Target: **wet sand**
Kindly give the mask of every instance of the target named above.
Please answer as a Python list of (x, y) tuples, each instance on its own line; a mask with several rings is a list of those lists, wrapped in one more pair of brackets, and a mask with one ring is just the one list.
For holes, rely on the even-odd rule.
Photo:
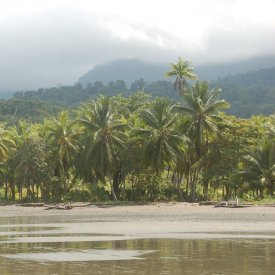
[(185, 203), (159, 203), (154, 205), (132, 206), (118, 206), (101, 208), (93, 206), (68, 210), (46, 210), (42, 207), (0, 206), (0, 274), (28, 274), (32, 275), (41, 274), (64, 274), (68, 275), (79, 274), (183, 274), (183, 266), (185, 274), (274, 274), (275, 240), (275, 207), (217, 208), (210, 206), (202, 206)]
[[(180, 203), (160, 203), (153, 205), (127, 206), (111, 206), (102, 208), (94, 206), (90, 206), (81, 208), (74, 208), (70, 210), (46, 210), (42, 207), (0, 206), (0, 227), (9, 227), (21, 225), (34, 226), (38, 224), (53, 227), (52, 234), (62, 233), (81, 234), (96, 234), (93, 236), (85, 236), (84, 238), (95, 240), (117, 240), (137, 238), (213, 238), (226, 237), (231, 238), (242, 237), (249, 238), (262, 237), (275, 238), (275, 207), (254, 206), (241, 208), (216, 208), (212, 206), (199, 206), (198, 204)], [(43, 241), (42, 237), (37, 237), (33, 236), (33, 241)], [(72, 241), (78, 241), (79, 237), (72, 237), (68, 237)], [(49, 241), (53, 241), (55, 237), (47, 237)], [(63, 241), (65, 240), (59, 236), (58, 238)], [(97, 234), (104, 234), (104, 236), (96, 235)], [(54, 231), (54, 227), (59, 228)]]

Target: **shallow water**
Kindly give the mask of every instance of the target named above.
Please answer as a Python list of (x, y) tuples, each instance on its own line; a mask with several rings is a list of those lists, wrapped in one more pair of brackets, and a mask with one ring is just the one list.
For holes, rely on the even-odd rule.
[(114, 235), (95, 232), (75, 232), (65, 224), (82, 222), (80, 219), (49, 217), (36, 220), (36, 224), (33, 224), (33, 218), (14, 218), (0, 219), (0, 275), (22, 274), (31, 275), (58, 274), (62, 275), (83, 274), (148, 274), (152, 275), (159, 274), (268, 274), (275, 274), (275, 245), (274, 232), (263, 233), (259, 232), (214, 232), (206, 233), (203, 238), (201, 232), (197, 233), (200, 238), (196, 239), (196, 233), (176, 232), (172, 234), (167, 233), (161, 237), (155, 238), (151, 235), (145, 236), (114, 234)]

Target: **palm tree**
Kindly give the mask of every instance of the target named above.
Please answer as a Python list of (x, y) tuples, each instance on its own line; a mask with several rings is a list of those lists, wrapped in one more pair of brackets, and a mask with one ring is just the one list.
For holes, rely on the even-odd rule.
[(15, 200), (16, 184), (18, 191), (19, 195), (19, 199), (22, 199), (22, 192), (24, 183), (23, 180), (21, 180), (17, 182), (16, 179), (17, 175), (16, 171), (20, 158), (17, 157), (17, 153), (18, 149), (31, 134), (30, 124), (29, 126), (26, 122), (20, 120), (17, 126), (15, 127), (10, 128), (9, 133), (10, 139), (12, 140), (13, 144), (9, 153), (9, 156), (5, 164), (6, 168), (6, 172), (7, 184), (9, 184), (11, 192), (11, 197), (14, 202)]
[(203, 156), (206, 156), (208, 140), (211, 135), (218, 133), (218, 122), (220, 122), (224, 119), (218, 115), (218, 111), (229, 107), (229, 105), (226, 101), (217, 99), (221, 91), (222, 90), (215, 88), (210, 90), (207, 82), (201, 82), (197, 81), (191, 88), (188, 94), (184, 94), (183, 98), (186, 104), (175, 106), (175, 109), (179, 112), (183, 112), (189, 116), (188, 120), (185, 119), (184, 124), (187, 124), (187, 132), (191, 140), (194, 140), (194, 146), (195, 152), (192, 148), (193, 144), (190, 145), (188, 150), (190, 171), (187, 173), (190, 181), (191, 195), (191, 199), (194, 200), (196, 195), (196, 183), (203, 161)]
[(128, 124), (123, 123), (116, 117), (114, 109), (114, 101), (113, 103), (109, 97), (101, 97), (93, 102), (91, 106), (87, 107), (91, 109), (85, 108), (82, 112), (81, 118), (78, 120), (80, 124), (84, 126), (86, 139), (85, 144), (86, 165), (88, 165), (89, 171), (95, 173), (98, 178), (105, 182), (105, 177), (109, 177), (112, 198), (117, 201), (117, 197), (113, 185), (113, 176), (119, 161), (118, 156), (121, 149), (125, 148), (125, 141), (126, 135), (124, 131)]
[(13, 172), (16, 182), (19, 183), (18, 188), (21, 200), (22, 198), (22, 182), (27, 189), (27, 200), (38, 200), (39, 194), (39, 188), (42, 192), (42, 183), (49, 183), (48, 165), (46, 157), (47, 153), (45, 145), (45, 141), (37, 135), (34, 135), (30, 137), (25, 139), (24, 138), (24, 142), (20, 144), (10, 163), (14, 168)]
[(144, 128), (135, 129), (132, 133), (140, 139), (143, 150), (143, 157), (145, 165), (151, 168), (157, 173), (163, 170), (165, 166), (172, 162), (176, 162), (177, 158), (181, 157), (184, 150), (184, 146), (186, 141), (186, 137), (175, 129), (177, 119), (177, 115), (172, 112), (172, 108), (168, 100), (157, 98), (150, 109), (144, 110), (139, 113), (139, 117)]
[(197, 159), (201, 158), (203, 154), (203, 140), (205, 136), (207, 138), (210, 133), (218, 133), (217, 122), (224, 120), (217, 112), (230, 106), (225, 100), (219, 100), (218, 98), (221, 90), (216, 88), (209, 90), (208, 83), (204, 81), (202, 82), (197, 81), (191, 88), (189, 94), (185, 94), (183, 98), (186, 104), (179, 106), (174, 107), (179, 111), (188, 114), (190, 118), (189, 134), (195, 139), (195, 144)]
[(11, 148), (15, 146), (15, 144), (11, 137), (9, 137), (9, 132), (6, 130), (4, 128), (1, 124), (0, 127), (0, 163), (4, 162), (7, 158)]
[(266, 187), (269, 191), (270, 195), (273, 195), (275, 184), (275, 142), (270, 141), (264, 143), (261, 147), (254, 150), (249, 155), (245, 156), (245, 169), (239, 173), (246, 179), (255, 187), (261, 190)]
[(3, 125), (0, 125), (0, 176), (1, 182), (2, 180), (5, 185), (5, 199), (7, 199), (8, 195), (8, 190), (7, 171), (8, 171), (7, 162), (11, 155), (15, 150), (16, 146), (14, 141), (11, 135), (11, 132), (5, 129)]
[(193, 68), (189, 65), (191, 65), (191, 62), (181, 59), (180, 56), (177, 63), (171, 63), (171, 70), (165, 73), (166, 78), (167, 77), (176, 77), (176, 79), (174, 83), (174, 87), (176, 91), (178, 91), (182, 96), (187, 90), (187, 84), (186, 79), (194, 80), (198, 77), (194, 74), (194, 72)]
[[(68, 172), (73, 163), (74, 157), (75, 156), (79, 146), (79, 138), (82, 132), (75, 128), (75, 122), (69, 120), (68, 113), (63, 111), (59, 115), (58, 119), (54, 118), (54, 120), (46, 121), (45, 126), (46, 134), (53, 149), (54, 167), (55, 175), (60, 178), (63, 185), (63, 191), (67, 192), (69, 188), (68, 188), (67, 184)], [(56, 190), (57, 199), (60, 195), (60, 190)]]

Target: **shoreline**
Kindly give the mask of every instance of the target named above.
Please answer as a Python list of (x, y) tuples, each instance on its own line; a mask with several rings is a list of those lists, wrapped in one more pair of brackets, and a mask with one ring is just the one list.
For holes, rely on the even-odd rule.
[[(0, 227), (37, 226), (59, 228), (56, 232), (72, 233), (77, 234), (107, 234), (111, 236), (94, 236), (92, 240), (109, 240), (141, 238), (241, 238), (270, 238), (275, 239), (275, 207), (257, 206), (253, 206), (241, 208), (216, 208), (212, 206), (200, 206), (196, 204), (182, 203), (158, 203), (153, 205), (115, 206), (111, 206), (102, 208), (93, 206), (74, 208), (70, 210), (45, 210), (41, 207), (4, 206), (0, 206)], [(50, 233), (55, 233), (51, 229)]]

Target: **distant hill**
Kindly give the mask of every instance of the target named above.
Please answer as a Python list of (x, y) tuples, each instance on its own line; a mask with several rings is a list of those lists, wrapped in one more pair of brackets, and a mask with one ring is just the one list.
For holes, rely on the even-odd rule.
[[(96, 81), (90, 84), (85, 84), (78, 83), (72, 86), (62, 86), (44, 89), (41, 88), (36, 91), (23, 91), (15, 93), (13, 97), (20, 100), (33, 100), (50, 102), (53, 105), (58, 104), (66, 108), (74, 108), (80, 105), (80, 104), (101, 94), (109, 96), (120, 94), (127, 96), (132, 94), (136, 91), (141, 90), (150, 93), (154, 96), (165, 96), (175, 100), (179, 100), (179, 96), (175, 91), (171, 81), (163, 80), (148, 82), (143, 79), (139, 79), (132, 82), (131, 85), (127, 85), (125, 81), (121, 80), (111, 81), (106, 84), (100, 81)], [(258, 114), (269, 115), (275, 113), (275, 65), (273, 68), (263, 69), (240, 74), (226, 76), (215, 81), (211, 81), (210, 85), (214, 87), (220, 87), (223, 91), (221, 97), (225, 99), (231, 103), (231, 107), (227, 113), (246, 118)]]
[(98, 81), (100, 81), (106, 84), (112, 81), (121, 80), (125, 81), (128, 85), (134, 81), (138, 79), (142, 78), (146, 81), (152, 81), (163, 80), (165, 71), (167, 71), (169, 67), (166, 65), (162, 65), (154, 64), (143, 62), (137, 59), (121, 59), (123, 60), (118, 60), (105, 64), (97, 65), (83, 76), (79, 78), (78, 82), (84, 85)]
[(221, 87), (223, 91), (221, 96), (231, 103), (231, 107), (228, 113), (237, 115), (243, 117), (248, 117), (252, 115), (263, 114), (270, 114), (275, 113), (275, 67), (271, 68), (254, 71), (251, 71), (243, 74), (230, 75), (213, 82), (211, 84), (216, 87)]
[(256, 71), (267, 68), (275, 67), (275, 56), (266, 56), (264, 57), (257, 57), (249, 59), (236, 62), (227, 63), (213, 64), (207, 64), (199, 66), (195, 66), (195, 70), (200, 79), (208, 80), (215, 80), (225, 77), (229, 75), (235, 75), (241, 73), (246, 73), (250, 71)]
[[(129, 84), (138, 79), (142, 78), (146, 81), (151, 82), (160, 80), (164, 80), (164, 73), (169, 70), (169, 64), (157, 64), (149, 63), (136, 59), (123, 59), (121, 60), (117, 60), (104, 64), (97, 65), (83, 76), (79, 78), (78, 82), (84, 85), (98, 81), (108, 84), (111, 81), (122, 80)], [(267, 57), (260, 57), (233, 63), (209, 64), (197, 66), (194, 64), (195, 71), (199, 78), (205, 80), (215, 80), (230, 74), (234, 75), (238, 73), (245, 73), (248, 71), (256, 70), (264, 68), (275, 67), (275, 56), (269, 56)]]

